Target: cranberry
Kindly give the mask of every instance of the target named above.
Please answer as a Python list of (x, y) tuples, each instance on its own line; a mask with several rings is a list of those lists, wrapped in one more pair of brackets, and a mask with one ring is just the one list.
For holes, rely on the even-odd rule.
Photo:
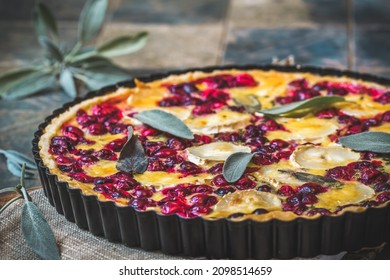
[(198, 205), (193, 205), (195, 206), (191, 206), (188, 210), (188, 216), (191, 217), (196, 217), (203, 214), (207, 214), (211, 212), (211, 209), (209, 207)]
[(377, 192), (390, 191), (390, 184), (388, 183), (379, 183), (375, 185), (374, 188), (375, 192)]
[(215, 112), (210, 105), (203, 105), (201, 106), (195, 106), (192, 111), (192, 114), (196, 116), (211, 114), (215, 113)]
[(63, 155), (69, 152), (75, 151), (74, 150), (74, 145), (76, 145), (78, 143), (76, 142), (70, 138), (65, 136), (56, 136), (51, 139), (50, 149), (49, 147), (49, 152), (56, 155)]
[(267, 185), (262, 185), (258, 187), (257, 188), (258, 191), (267, 192), (273, 192), (273, 188)]
[(245, 215), (244, 213), (238, 212), (239, 213), (234, 213), (230, 215), (226, 218), (231, 219), (232, 219), (241, 217)]
[(306, 79), (304, 78), (300, 79), (299, 79), (291, 81), (288, 85), (296, 88), (306, 88), (308, 87), (308, 83)]
[(380, 96), (379, 97), (374, 99), (374, 101), (375, 101), (382, 104), (389, 104), (390, 102), (390, 91), (384, 93)]
[(182, 139), (175, 138), (171, 138), (167, 140), (167, 144), (166, 144), (169, 148), (177, 150), (182, 150), (186, 148), (187, 147), (187, 143), (186, 142), (181, 140)]
[(236, 191), (236, 189), (232, 187), (228, 186), (230, 187), (221, 187), (216, 190), (215, 189), (215, 194), (220, 195), (218, 196), (223, 196), (229, 193), (232, 193)]
[(384, 114), (383, 112), (381, 119), (382, 119), (382, 122), (390, 122), (390, 110), (388, 112), (387, 110)]
[(74, 126), (68, 125), (64, 127), (63, 127), (62, 131), (64, 135), (73, 139), (82, 139), (84, 135), (84, 132), (80, 129)]
[(275, 139), (271, 141), (269, 145), (276, 150), (281, 150), (279, 149), (287, 148), (289, 145), (289, 143), (283, 140), (279, 139)]
[(146, 141), (142, 143), (146, 154), (149, 156), (153, 155), (155, 153), (162, 148), (164, 148), (164, 142), (160, 141), (155, 142), (153, 141)]
[(55, 160), (57, 164), (66, 165), (72, 164), (74, 163), (74, 159), (66, 156), (59, 156), (55, 158)]
[(380, 171), (373, 169), (367, 169), (363, 171), (362, 172), (360, 176), (359, 181), (367, 185), (387, 182), (389, 176), (386, 174), (380, 172)]
[(277, 158), (275, 159), (282, 160), (288, 160), (293, 152), (293, 150), (284, 150), (286, 151), (281, 151), (277, 152), (275, 156)]
[(101, 159), (108, 160), (117, 160), (117, 155), (112, 151), (107, 149), (103, 149), (94, 153), (95, 156)]
[(342, 124), (350, 125), (350, 126), (354, 125), (358, 125), (360, 124), (360, 120), (352, 116), (346, 115), (342, 115), (338, 117), (338, 122)]
[(101, 135), (107, 133), (107, 130), (103, 124), (99, 123), (95, 123), (90, 125), (89, 124), (88, 129), (87, 127), (89, 133), (93, 135)]
[(107, 103), (101, 103), (103, 104), (95, 105), (92, 108), (92, 115), (100, 117), (105, 116), (111, 116), (120, 112), (118, 108), (117, 108), (111, 104)]
[(355, 174), (355, 171), (349, 167), (345, 166), (338, 166), (327, 171), (326, 175), (324, 176), (335, 179), (339, 179), (347, 181), (353, 180), (352, 179)]
[(200, 205), (210, 207), (214, 205), (218, 202), (217, 198), (214, 196), (202, 194), (197, 194), (193, 196), (192, 196), (190, 200), (190, 204), (191, 203), (194, 205)]
[(212, 193), (212, 188), (210, 186), (206, 185), (195, 185), (193, 188), (193, 192), (195, 193), (199, 193), (208, 194)]
[(261, 124), (260, 129), (265, 132), (270, 131), (280, 130), (281, 128), (281, 127), (275, 120), (269, 119), (271, 120), (266, 120), (265, 122)]
[(322, 119), (330, 119), (334, 117), (338, 116), (338, 110), (335, 108), (329, 108), (320, 111), (316, 113), (316, 117)]
[(361, 204), (363, 207), (367, 207), (367, 208), (371, 207), (375, 207), (381, 204), (379, 202), (370, 200), (371, 201), (366, 201)]
[(82, 168), (76, 163), (72, 163), (74, 164), (66, 165), (57, 165), (60, 171), (67, 173), (77, 173), (82, 172)]
[(390, 192), (382, 192), (384, 193), (380, 193), (376, 198), (378, 202), (383, 203), (390, 200)]
[(360, 133), (367, 130), (367, 128), (365, 126), (361, 125), (353, 125), (348, 128), (347, 135)]
[(183, 204), (177, 202), (169, 201), (168, 201), (160, 205), (161, 212), (166, 215), (178, 213), (178, 214), (182, 214), (184, 216), (186, 215), (184, 214), (186, 206)]
[(328, 209), (322, 208), (312, 208), (314, 209), (310, 209), (306, 214), (308, 216), (313, 216), (317, 214), (320, 214), (322, 216), (327, 216), (331, 215), (331, 213)]
[(278, 162), (278, 159), (271, 154), (255, 154), (252, 160), (253, 163), (257, 165), (269, 165)]
[(108, 130), (110, 134), (126, 134), (128, 130), (128, 125), (121, 123), (117, 123), (119, 124), (116, 124), (108, 126)]
[(139, 186), (135, 188), (133, 192), (133, 195), (138, 198), (144, 197), (144, 198), (146, 197), (147, 198), (152, 196), (153, 195), (153, 191), (147, 188), (146, 188)]
[(241, 73), (243, 74), (238, 74), (235, 78), (235, 86), (240, 87), (253, 87), (257, 85), (258, 84), (254, 78), (250, 75), (246, 73)]
[(290, 196), (296, 193), (296, 190), (291, 187), (292, 186), (287, 185), (283, 185), (278, 189), (277, 193), (280, 195), (285, 196)]
[(152, 136), (157, 136), (161, 133), (159, 131), (153, 128), (149, 127), (146, 127), (141, 130), (141, 135), (145, 137)]
[(286, 96), (284, 97), (277, 97), (275, 100), (275, 102), (281, 105), (289, 104), (293, 102), (294, 100), (292, 96)]
[(331, 87), (330, 89), (329, 87), (327, 94), (330, 95), (335, 95), (344, 96), (348, 94), (348, 92), (345, 88), (337, 87)]
[(299, 193), (304, 194), (314, 194), (314, 195), (325, 192), (328, 190), (327, 188), (323, 187), (320, 185), (315, 183), (309, 182), (310, 183), (305, 183), (298, 187), (297, 190)]
[(149, 163), (147, 169), (149, 171), (164, 171), (168, 168), (165, 163), (161, 160), (157, 158), (153, 157), (152, 157), (150, 158), (149, 159)]
[(244, 178), (239, 179), (236, 183), (235, 187), (240, 190), (253, 189), (256, 185), (256, 183), (252, 180), (246, 177), (242, 177)]
[(301, 101), (315, 97), (320, 95), (319, 92), (316, 91), (311, 89), (299, 89), (293, 92), (293, 100), (296, 101)]
[(221, 173), (219, 176), (218, 174), (215, 178), (214, 176), (213, 183), (216, 186), (224, 186), (229, 184), (223, 176)]
[(269, 212), (265, 209), (261, 208), (259, 208), (255, 209), (252, 213), (252, 214), (259, 215), (265, 214)]
[(161, 158), (165, 158), (169, 157), (174, 156), (176, 155), (176, 151), (174, 149), (168, 148), (162, 148), (158, 150), (153, 154), (153, 156)]
[(151, 207), (156, 206), (155, 200), (154, 202), (153, 200), (146, 198), (135, 198), (137, 199), (133, 199), (128, 203), (136, 209), (141, 211), (146, 210), (147, 207)]
[(209, 169), (208, 170), (207, 172), (213, 174), (218, 174), (222, 172), (223, 168), (223, 163), (218, 163), (216, 164)]
[(79, 158), (79, 162), (83, 165), (88, 165), (98, 161), (98, 158), (92, 155), (88, 155), (90, 156), (83, 156)]
[(164, 107), (180, 106), (183, 105), (184, 101), (182, 97), (180, 96), (171, 96), (173, 97), (168, 97), (164, 98), (160, 101), (158, 103), (159, 106)]
[(218, 140), (228, 142), (233, 142), (235, 143), (240, 141), (240, 137), (239, 133), (235, 132), (229, 133), (230, 132), (227, 132), (223, 133), (219, 133), (215, 136), (215, 140)]
[(193, 163), (189, 161), (185, 161), (181, 163), (178, 170), (183, 173), (190, 174), (198, 174), (202, 172), (202, 168)]
[(124, 145), (127, 141), (127, 137), (119, 139), (117, 139), (110, 142), (104, 146), (104, 148), (115, 152), (120, 152)]
[(303, 194), (302, 197), (302, 203), (306, 205), (310, 205), (314, 204), (318, 202), (318, 199), (314, 194), (310, 193), (306, 193), (308, 194)]
[(261, 136), (261, 132), (259, 127), (255, 125), (248, 125), (245, 129), (245, 131), (243, 135), (243, 138), (246, 139), (251, 138), (255, 138)]
[(212, 138), (206, 135), (202, 135), (194, 134), (194, 140), (192, 140), (193, 143), (198, 144), (207, 144), (212, 142)]
[(315, 91), (320, 91), (325, 90), (329, 88), (329, 82), (327, 81), (320, 81), (313, 85), (312, 89), (317, 90)]
[(162, 194), (171, 197), (184, 197), (189, 195), (192, 194), (190, 186), (189, 186), (185, 184), (180, 184), (176, 186), (171, 188), (166, 188), (162, 190)]
[[(94, 116), (89, 116), (85, 111), (81, 110), (79, 110), (77, 114), (76, 119), (77, 123), (83, 127), (83, 128), (87, 127), (92, 124), (97, 122), (97, 118)], [(83, 112), (84, 113), (79, 113), (79, 112)]]
[(182, 83), (180, 84), (174, 85), (170, 85), (167, 87), (169, 91), (173, 94), (184, 95), (189, 95), (192, 93), (197, 92), (199, 91), (195, 84), (193, 83)]
[(88, 176), (87, 174), (80, 172), (81, 173), (77, 173), (69, 174), (69, 176), (78, 181), (84, 183), (93, 183), (94, 181), (94, 177)]

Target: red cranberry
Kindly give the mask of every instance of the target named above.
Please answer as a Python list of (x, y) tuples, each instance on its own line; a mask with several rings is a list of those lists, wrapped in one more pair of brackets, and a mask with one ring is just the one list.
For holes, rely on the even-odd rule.
[(216, 164), (209, 169), (208, 170), (207, 172), (213, 174), (218, 174), (222, 172), (223, 168), (223, 163), (218, 163)]
[(162, 148), (158, 150), (153, 154), (153, 156), (161, 158), (165, 158), (169, 157), (174, 156), (176, 155), (176, 151), (174, 149), (168, 148)]
[(151, 207), (156, 206), (155, 200), (154, 202), (153, 200), (146, 198), (137, 198), (132, 200), (128, 203), (136, 209), (141, 211), (146, 210), (147, 207)]
[(310, 205), (314, 204), (318, 202), (318, 198), (313, 194), (311, 193), (307, 193), (302, 196), (302, 203), (306, 205)]
[(99, 105), (94, 105), (92, 108), (92, 115), (100, 117), (103, 116), (111, 116), (115, 114), (118, 114), (119, 111), (120, 110), (111, 104), (107, 103), (103, 103)]
[(278, 162), (278, 159), (271, 154), (255, 154), (252, 160), (253, 163), (257, 165), (269, 165)]
[(367, 208), (371, 207), (375, 207), (379, 205), (380, 205), (380, 203), (376, 201), (370, 200), (371, 201), (366, 201), (361, 204), (363, 207), (367, 207)]
[(243, 136), (244, 139), (253, 138), (259, 137), (261, 134), (261, 132), (258, 126), (254, 125), (248, 125), (245, 129)]
[(319, 92), (316, 91), (311, 89), (299, 89), (293, 92), (293, 100), (296, 101), (301, 101), (315, 97), (320, 95)]
[(293, 152), (293, 150), (284, 150), (286, 151), (281, 151), (277, 152), (276, 156), (275, 154), (276, 159), (281, 160), (288, 160)]
[(258, 84), (254, 78), (250, 75), (246, 73), (244, 73), (236, 75), (235, 80), (235, 86), (240, 87), (253, 87), (257, 85)]
[(75, 163), (68, 165), (63, 165), (59, 164), (56, 166), (60, 169), (59, 170), (65, 173), (78, 173), (83, 171), (81, 167), (76, 163)]
[(185, 161), (181, 163), (178, 170), (183, 173), (190, 174), (198, 174), (202, 172), (202, 168), (193, 163), (189, 161)]
[(277, 193), (280, 195), (285, 196), (290, 196), (295, 194), (296, 192), (297, 191), (290, 186), (288, 185), (283, 185), (278, 189)]
[(338, 110), (335, 108), (330, 108), (322, 110), (317, 113), (316, 112), (316, 117), (322, 119), (330, 119), (334, 117), (338, 116)]
[(56, 155), (63, 155), (69, 152), (75, 151), (74, 150), (74, 145), (76, 145), (78, 143), (76, 142), (70, 138), (65, 136), (56, 136), (52, 138), (51, 141), (49, 152)]
[(128, 125), (121, 123), (117, 123), (119, 124), (116, 124), (108, 126), (108, 130), (110, 134), (126, 134), (128, 131)]
[(384, 193), (380, 193), (376, 198), (378, 202), (383, 203), (390, 200), (390, 192), (382, 192)]
[(133, 195), (138, 198), (145, 197), (147, 198), (152, 196), (153, 195), (153, 191), (147, 188), (146, 188), (139, 186), (135, 188), (133, 192)]
[(80, 173), (69, 174), (69, 176), (78, 181), (84, 183), (93, 183), (94, 181), (94, 177), (88, 176), (87, 174), (83, 173), (80, 172)]
[(212, 138), (206, 135), (202, 135), (194, 134), (194, 140), (192, 140), (193, 143), (198, 144), (207, 144), (212, 142)]
[(223, 176), (221, 173), (219, 176), (218, 174), (215, 178), (214, 176), (213, 183), (216, 186), (224, 186), (229, 184)]
[(59, 156), (55, 158), (55, 160), (57, 164), (66, 165), (72, 164), (74, 163), (74, 159), (66, 156)]
[(335, 95), (344, 96), (348, 94), (348, 92), (345, 88), (337, 87), (331, 87), (330, 89), (329, 87), (327, 94), (330, 95)]
[(390, 191), (390, 184), (388, 183), (379, 183), (375, 185), (374, 188), (375, 192), (377, 192)]
[(94, 153), (94, 155), (101, 159), (108, 160), (117, 160), (117, 155), (112, 151), (107, 149), (103, 149)]
[(331, 213), (328, 209), (322, 208), (312, 208), (314, 209), (310, 209), (306, 214), (308, 216), (313, 216), (317, 214), (320, 214), (322, 216), (327, 216), (331, 215)]
[(164, 171), (168, 168), (163, 161), (157, 158), (153, 157), (149, 158), (149, 163), (147, 169), (149, 171)]
[(196, 116), (211, 114), (215, 113), (215, 112), (210, 105), (202, 105), (200, 106), (195, 106), (192, 111), (192, 114)]
[(77, 123), (83, 127), (84, 128), (92, 124), (97, 122), (97, 118), (94, 116), (89, 116), (84, 110), (80, 110), (77, 112), (76, 119)]
[(323, 187), (320, 185), (315, 183), (309, 182), (310, 183), (305, 183), (297, 188), (297, 191), (302, 194), (314, 194), (314, 195), (325, 192), (328, 190), (327, 188)]
[(191, 206), (188, 210), (188, 216), (191, 217), (196, 217), (201, 215), (210, 213), (211, 211), (212, 210), (208, 207), (199, 205), (193, 205), (195, 206)]
[(141, 130), (141, 135), (146, 137), (151, 136), (157, 136), (161, 133), (159, 131), (150, 127), (145, 127), (145, 128)]
[(256, 183), (252, 180), (246, 177), (242, 177), (244, 178), (239, 179), (236, 184), (236, 188), (240, 190), (253, 189), (256, 185)]
[(162, 190), (162, 194), (171, 197), (184, 197), (189, 195), (192, 194), (191, 187), (185, 184), (180, 184), (176, 186), (171, 188), (166, 188)]
[(176, 138), (171, 138), (167, 140), (167, 144), (166, 144), (169, 148), (177, 150), (181, 150), (185, 149), (188, 145), (185, 140), (183, 140)]
[(170, 85), (167, 87), (169, 91), (173, 94), (184, 95), (189, 95), (192, 93), (199, 91), (195, 84), (193, 83), (180, 83), (182, 84)]
[(170, 97), (167, 97), (162, 99), (158, 104), (159, 106), (164, 107), (180, 106), (183, 105), (183, 98), (180, 96), (174, 96)]
[(217, 194), (219, 196), (223, 196), (229, 193), (235, 192), (236, 190), (235, 188), (228, 186), (229, 187), (224, 186), (226, 187), (221, 187), (216, 190), (215, 189), (215, 194)]
[(118, 139), (117, 139), (110, 142), (104, 146), (106, 149), (111, 150), (115, 152), (120, 152), (124, 145), (127, 141), (127, 137), (124, 138)]
[(306, 88), (308, 87), (308, 83), (306, 79), (304, 78), (300, 79), (297, 79), (292, 81), (287, 85), (297, 88)]
[(388, 112), (387, 110), (384, 114), (383, 112), (381, 119), (382, 119), (382, 122), (390, 122), (390, 110)]
[(383, 93), (380, 97), (374, 99), (374, 101), (375, 101), (382, 104), (389, 104), (390, 102), (390, 91), (388, 92)]
[(80, 129), (74, 126), (68, 125), (64, 127), (63, 127), (62, 131), (64, 135), (73, 139), (79, 139), (83, 138), (84, 134), (84, 132)]
[(99, 123), (95, 123), (88, 126), (88, 132), (93, 135), (101, 135), (107, 133), (107, 130), (103, 124)]
[(199, 193), (208, 194), (212, 193), (212, 188), (210, 186), (206, 185), (195, 185), (193, 191), (195, 193)]
[(176, 202), (170, 201), (168, 201), (160, 205), (161, 212), (166, 215), (178, 213), (178, 214), (182, 213), (183, 215), (186, 209), (186, 205)]
[(329, 82), (327, 81), (319, 81), (321, 82), (316, 82), (318, 83), (314, 84), (312, 88), (317, 91), (320, 91), (325, 90), (329, 88)]
[(276, 150), (281, 150), (279, 149), (287, 148), (289, 145), (289, 143), (280, 139), (275, 139), (271, 141), (269, 145)]
[(83, 165), (88, 165), (98, 161), (98, 158), (92, 155), (88, 156), (83, 156), (79, 158), (79, 162)]
[(193, 196), (192, 196), (190, 200), (190, 203), (194, 205), (200, 205), (210, 207), (214, 205), (218, 202), (217, 198), (214, 196), (202, 194), (197, 194)]
[(350, 126), (354, 125), (358, 125), (360, 124), (360, 120), (352, 116), (346, 115), (342, 115), (338, 117), (338, 122), (342, 124), (345, 124)]
[(293, 102), (294, 100), (292, 96), (286, 96), (284, 97), (277, 97), (275, 100), (275, 102), (281, 105), (289, 104)]
[(227, 142), (233, 142), (235, 143), (240, 141), (240, 137), (239, 133), (235, 132), (229, 133), (230, 132), (227, 132), (223, 133), (219, 133), (215, 136), (215, 140), (217, 140)]
[(160, 141), (155, 142), (153, 141), (146, 141), (142, 143), (146, 154), (149, 156), (153, 155), (155, 153), (162, 148), (164, 148), (164, 142)]
[(266, 120), (265, 122), (261, 124), (260, 128), (261, 130), (266, 132), (269, 131), (273, 131), (281, 129), (281, 127), (275, 120), (269, 119), (271, 120)]
[(361, 174), (359, 180), (361, 182), (364, 184), (368, 185), (373, 184), (383, 183), (387, 182), (389, 176), (386, 174), (380, 172), (380, 171), (373, 169), (365, 169)]
[(347, 181), (353, 180), (352, 179), (355, 174), (355, 171), (352, 169), (346, 166), (338, 166), (327, 171), (326, 175), (324, 176), (335, 179), (339, 179)]

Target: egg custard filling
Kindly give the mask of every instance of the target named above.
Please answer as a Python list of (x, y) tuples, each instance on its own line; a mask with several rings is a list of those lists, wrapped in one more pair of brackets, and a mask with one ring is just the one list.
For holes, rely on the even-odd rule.
[[(313, 74), (257, 70), (237, 70), (231, 69), (211, 72), (191, 72), (146, 83), (136, 80), (133, 88), (118, 87), (115, 91), (80, 102), (54, 118), (45, 129), (39, 143), (41, 157), (45, 166), (62, 181), (68, 182), (70, 188), (80, 188), (84, 194), (95, 195), (101, 200), (112, 200), (119, 206), (130, 205), (139, 211), (153, 210), (164, 215), (176, 214), (184, 218), (201, 216), (207, 219), (221, 218), (266, 220), (271, 218), (290, 219), (300, 216), (308, 218), (323, 215), (338, 215), (346, 210), (361, 211), (368, 207), (382, 207), (390, 198), (389, 170), (390, 152), (357, 151), (339, 143), (341, 137), (367, 132), (390, 132), (390, 89), (382, 85), (344, 77), (322, 76)], [(322, 96), (342, 96), (344, 101), (307, 109), (304, 114), (288, 115), (267, 115), (267, 110)], [(157, 127), (150, 126), (136, 116), (154, 110), (165, 112), (187, 127), (193, 138), (181, 137), (168, 132), (172, 127), (161, 118)], [(143, 153), (144, 170), (125, 170), (117, 164), (126, 156), (124, 150), (133, 136)], [(235, 153), (254, 154), (242, 175), (234, 181), (227, 180), (224, 165), (229, 157)], [(135, 160), (128, 158), (130, 166)]]

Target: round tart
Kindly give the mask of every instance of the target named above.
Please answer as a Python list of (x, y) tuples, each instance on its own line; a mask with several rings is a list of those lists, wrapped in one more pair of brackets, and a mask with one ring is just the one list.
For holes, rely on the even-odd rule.
[(150, 250), (160, 249), (166, 253), (215, 258), (290, 258), (298, 256), (307, 257), (379, 245), (387, 240), (390, 232), (390, 207), (389, 160), (390, 150), (374, 148), (361, 149), (342, 140), (357, 136), (384, 136), (386, 141), (390, 132), (390, 89), (388, 81), (370, 76), (324, 69), (285, 67), (225, 67), (189, 70), (137, 79), (88, 94), (87, 98), (66, 105), (49, 117), (36, 134), (33, 144), (43, 186), (50, 202), (68, 219), (98, 235), (103, 235), (110, 240)]

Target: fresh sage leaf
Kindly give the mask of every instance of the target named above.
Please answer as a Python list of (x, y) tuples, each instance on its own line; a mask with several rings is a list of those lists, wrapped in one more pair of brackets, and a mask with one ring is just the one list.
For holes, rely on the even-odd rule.
[(147, 40), (147, 36), (148, 36), (147, 32), (143, 32), (130, 36), (121, 36), (114, 39), (103, 44), (97, 48), (98, 54), (105, 57), (112, 57), (124, 55), (135, 52), (141, 49), (145, 46)]
[(49, 57), (52, 58), (57, 61), (60, 62), (63, 60), (63, 55), (59, 48), (54, 44), (51, 40), (44, 36), (40, 36), (38, 39), (38, 40), (40, 44), (46, 51)]
[(5, 99), (12, 100), (31, 95), (47, 88), (51, 86), (55, 82), (55, 78), (52, 74), (48, 73), (37, 72), (27, 76), (23, 79), (21, 79), (6, 91), (2, 96)]
[(108, 5), (108, 0), (87, 0), (87, 1), (83, 8), (80, 16), (79, 23), (78, 31), (79, 41), (83, 44), (87, 43), (93, 40), (100, 32), (103, 26)]
[(257, 112), (261, 109), (261, 105), (258, 99), (255, 95), (251, 94), (247, 95), (244, 95), (239, 97), (233, 98), (234, 103), (239, 106), (243, 106), (246, 112), (251, 113)]
[(287, 173), (291, 175), (297, 179), (304, 182), (311, 182), (319, 184), (325, 186), (334, 187), (338, 187), (342, 185), (343, 184), (339, 181), (335, 179), (313, 174), (302, 172), (297, 172), (290, 170), (277, 170), (282, 173)]
[(0, 154), (2, 154), (8, 159), (17, 163), (21, 166), (25, 163), (27, 169), (31, 169), (36, 170), (37, 168), (35, 162), (28, 157), (21, 153), (14, 150), (4, 150), (0, 149)]
[(260, 113), (271, 116), (290, 117), (294, 117), (303, 116), (311, 112), (313, 112), (338, 102), (345, 102), (345, 98), (340, 96), (319, 96), (302, 101), (290, 103), (290, 104), (280, 106), (265, 110), (257, 111)]
[[(16, 176), (20, 176), (21, 171), (22, 169), (20, 165), (15, 162), (8, 159), (7, 158), (6, 165), (8, 170), (12, 175)], [(25, 177), (30, 179), (35, 177), (35, 173), (30, 169), (26, 169), (25, 176)]]
[(38, 37), (43, 36), (57, 40), (58, 36), (58, 30), (56, 20), (51, 11), (44, 3), (40, 2), (36, 4), (34, 12), (35, 28)]
[(1, 95), (5, 94), (7, 90), (22, 80), (33, 74), (37, 72), (37, 70), (33, 68), (23, 68), (19, 69), (14, 69), (6, 72), (1, 75), (0, 76), (0, 95)]
[(81, 69), (79, 68), (74, 70), (77, 78), (81, 80), (86, 84), (89, 89), (95, 90), (103, 87), (108, 85), (115, 84), (121, 81), (127, 80), (132, 77), (126, 72), (122, 69), (114, 65), (109, 66), (108, 64), (103, 66), (92, 67), (87, 69)]
[(40, 211), (37, 206), (33, 203), (27, 200), (26, 199), (22, 209), (21, 222), (21, 226), (24, 237), (26, 241), (33, 250), (40, 256), (44, 259), (49, 260), (59, 260), (60, 256), (59, 252), (54, 235), (50, 227)]
[(134, 117), (143, 123), (148, 125), (156, 129), (161, 131), (166, 132), (175, 136), (186, 139), (194, 139), (194, 136), (190, 129), (179, 119), (175, 116), (162, 110), (155, 109), (151, 110), (143, 111), (139, 113), (134, 115)]
[(134, 171), (138, 173), (142, 173), (145, 172), (148, 166), (148, 159), (145, 154), (144, 149), (141, 143), (138, 139), (137, 135), (133, 135), (133, 129), (130, 125), (128, 128), (128, 140), (121, 150), (118, 162), (117, 161), (116, 168), (119, 170), (127, 173), (131, 173)]
[(236, 152), (238, 153), (234, 153), (227, 158), (223, 166), (223, 171), (222, 173), (224, 177), (227, 181), (231, 183), (235, 182), (241, 178), (245, 171), (248, 165), (252, 159), (254, 155), (255, 154), (243, 152)]
[(354, 134), (346, 136), (339, 138), (339, 143), (344, 146), (348, 147), (356, 151), (368, 151), (378, 153), (390, 153), (390, 133), (382, 132), (361, 132), (363, 133)]
[(66, 68), (61, 72), (59, 81), (61, 86), (66, 93), (72, 98), (75, 98), (77, 95), (77, 89), (76, 84), (71, 71), (67, 68)]

